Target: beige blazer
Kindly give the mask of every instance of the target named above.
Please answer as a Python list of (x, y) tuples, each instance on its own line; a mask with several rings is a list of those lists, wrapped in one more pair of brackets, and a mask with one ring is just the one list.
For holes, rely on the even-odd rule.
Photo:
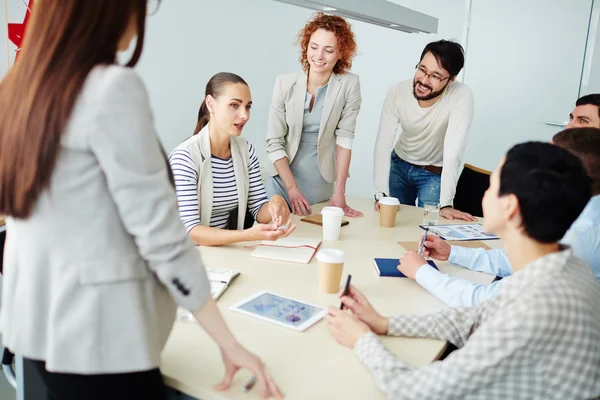
[(51, 181), (38, 200), (31, 216), (25, 219), (7, 218), (7, 236), (4, 254), (0, 324), (4, 345), (15, 353), (28, 358), (45, 361), (48, 371), (84, 374), (122, 373), (152, 369), (159, 365), (161, 352), (175, 319), (176, 304), (193, 311), (200, 309), (210, 297), (210, 285), (198, 251), (187, 234), (178, 213), (175, 191), (168, 179), (168, 166), (155, 132), (148, 98), (142, 79), (131, 69), (118, 66), (96, 68), (90, 73), (80, 94), (61, 140), (60, 149)]
[[(213, 186), (209, 129), (207, 125), (197, 134), (189, 138), (179, 145), (174, 151), (183, 149), (189, 152), (199, 176), (197, 188), (199, 203), (199, 214), (202, 225), (209, 226), (211, 221), (213, 201)], [(249, 187), (249, 146), (246, 140), (240, 137), (231, 137), (230, 146), (238, 195), (238, 217), (237, 230), (243, 229), (247, 206)]]
[[(361, 100), (359, 77), (351, 72), (339, 75), (333, 74), (329, 80), (318, 139), (318, 165), (323, 178), (328, 182), (333, 183), (336, 178), (336, 144), (346, 148), (350, 148), (355, 134), (356, 119), (360, 109)], [(272, 176), (277, 175), (277, 171), (273, 164), (281, 158), (288, 157), (289, 163), (293, 161), (298, 149), (302, 133), (304, 112), (305, 98), (307, 91), (307, 75), (303, 72), (281, 75), (277, 77), (271, 102), (268, 124), (266, 143), (266, 148), (270, 162), (267, 166), (268, 173)]]

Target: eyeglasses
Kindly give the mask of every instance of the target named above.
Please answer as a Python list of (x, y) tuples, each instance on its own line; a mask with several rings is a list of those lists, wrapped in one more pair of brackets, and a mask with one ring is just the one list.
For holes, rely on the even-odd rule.
[(432, 73), (428, 73), (426, 69), (423, 65), (419, 64), (417, 64), (416, 68), (417, 74), (419, 74), (424, 77), (428, 77), (432, 83), (437, 84), (438, 84), (450, 78), (450, 76), (448, 76), (444, 78), (441, 76), (436, 72)]
[(161, 0), (148, 0), (147, 3), (147, 15), (150, 16), (151, 16), (155, 15), (160, 7), (161, 3)]

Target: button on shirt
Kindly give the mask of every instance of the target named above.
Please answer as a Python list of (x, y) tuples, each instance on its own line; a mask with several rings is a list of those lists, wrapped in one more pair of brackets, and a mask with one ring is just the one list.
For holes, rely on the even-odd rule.
[(586, 399), (600, 396), (600, 289), (588, 265), (572, 255), (572, 250), (564, 250), (537, 259), (522, 270), (515, 273), (500, 289), (498, 296), (476, 307), (447, 309), (431, 315), (421, 316), (399, 316), (390, 318), (388, 335), (430, 338), (450, 341), (459, 348), (443, 361), (435, 362), (421, 368), (414, 368), (389, 353), (373, 332), (363, 335), (355, 345), (354, 350), (358, 357), (372, 372), (379, 386), (390, 399)]

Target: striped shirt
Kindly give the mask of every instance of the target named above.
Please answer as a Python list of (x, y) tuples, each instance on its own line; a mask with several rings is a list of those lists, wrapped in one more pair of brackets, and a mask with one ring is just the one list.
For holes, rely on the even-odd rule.
[[(198, 169), (194, 163), (188, 150), (182, 149), (175, 149), (169, 158), (175, 181), (180, 217), (186, 228), (188, 233), (196, 226), (201, 224), (199, 209), (198, 182), (199, 176)], [(232, 156), (225, 160), (211, 154), (211, 162), (213, 186), (213, 203), (210, 227), (221, 228), (227, 228), (230, 213), (238, 207), (238, 196)], [(255, 219), (260, 209), (268, 200), (261, 177), (259, 161), (253, 146), (249, 143), (249, 179), (248, 208)]]

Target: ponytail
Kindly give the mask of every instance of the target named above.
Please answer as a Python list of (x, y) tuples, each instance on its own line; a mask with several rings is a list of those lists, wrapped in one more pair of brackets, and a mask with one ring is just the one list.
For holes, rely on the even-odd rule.
[(203, 129), (208, 123), (210, 119), (210, 114), (208, 109), (206, 105), (206, 101), (204, 100), (201, 105), (198, 113), (198, 117), (197, 124), (195, 129), (194, 134), (195, 135)]

